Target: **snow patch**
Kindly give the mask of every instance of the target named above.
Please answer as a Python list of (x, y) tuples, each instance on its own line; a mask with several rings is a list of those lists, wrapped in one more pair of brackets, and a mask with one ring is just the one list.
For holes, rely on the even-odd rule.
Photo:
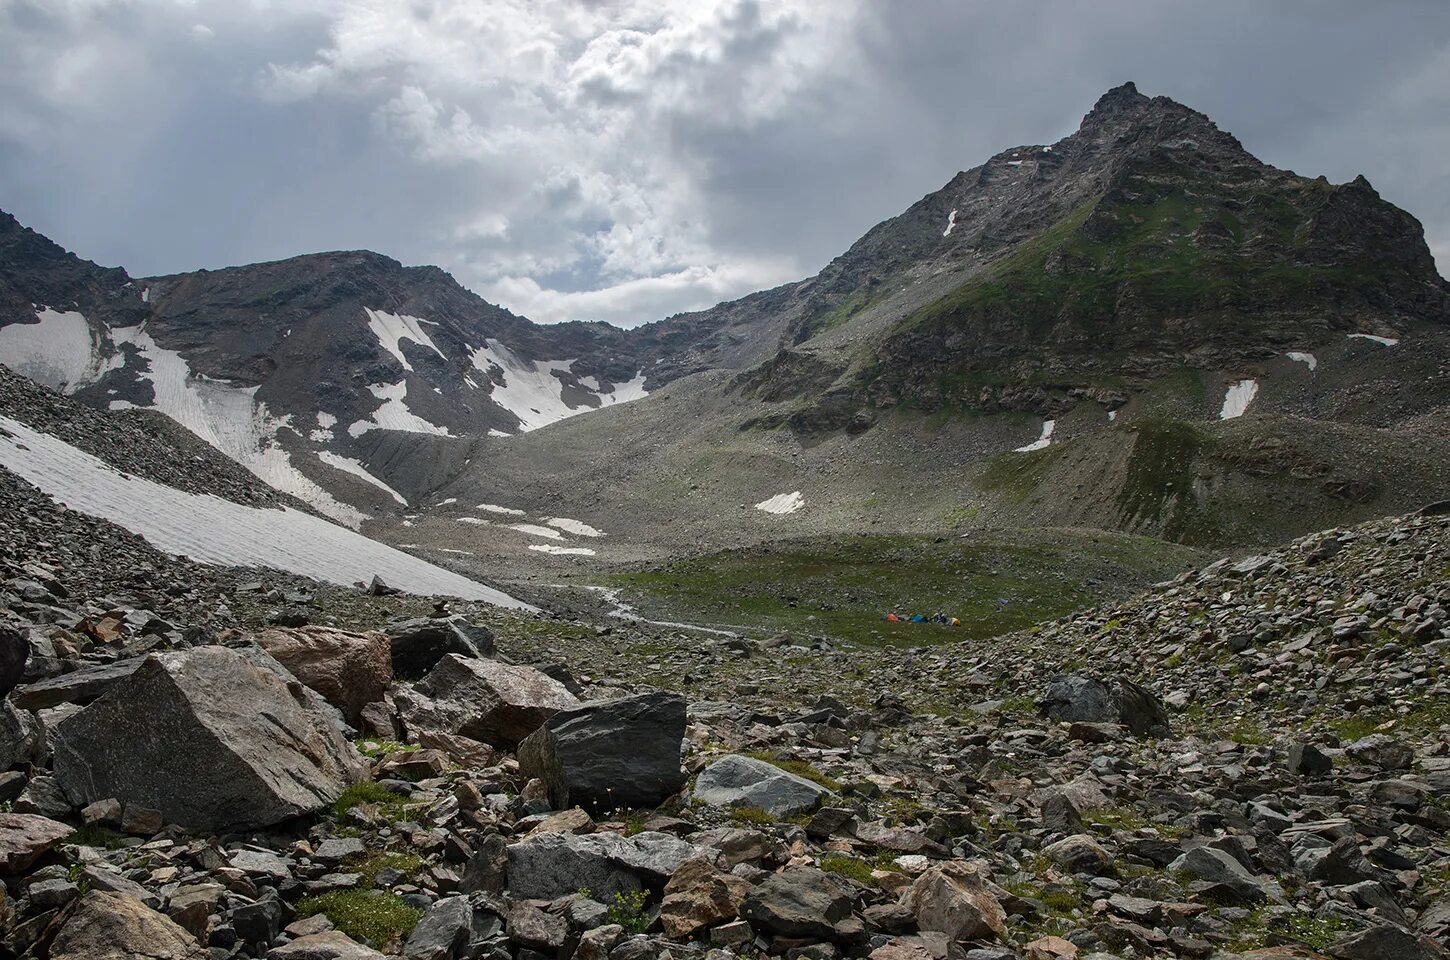
[(1299, 362), (1305, 364), (1311, 372), (1317, 369), (1317, 359), (1313, 354), (1295, 351), (1287, 353), (1286, 357), (1292, 361)]
[(124, 358), (118, 355), (103, 359), (101, 336), (79, 312), (59, 311), (46, 307), (36, 307), (37, 324), (15, 323), (0, 328), (0, 360), (13, 370), (51, 388), (67, 394), (97, 380), (108, 371), (119, 367)]
[[(647, 395), (643, 370), (630, 380), (612, 385), (612, 392), (593, 392), (599, 402), (598, 407), (586, 405), (572, 406), (564, 400), (564, 383), (557, 374), (572, 375), (573, 359), (528, 361), (518, 356), (498, 340), (489, 339), (472, 354), (472, 365), (495, 381), (489, 398), (520, 419), (520, 430), (526, 432), (601, 407), (637, 400)], [(508, 435), (491, 429), (489, 435)]]
[(323, 443), (331, 442), (335, 438), (332, 428), (337, 424), (337, 418), (329, 413), (319, 411), (316, 416), (317, 428), (309, 432), (309, 439), (314, 442)]
[(604, 532), (580, 521), (567, 518), (547, 518), (544, 522), (548, 525), (572, 534), (585, 537), (596, 538), (605, 536)]
[(149, 304), (151, 288), (149, 286), (142, 289), (140, 296), (141, 302)]
[(805, 501), (800, 491), (776, 495), (756, 504), (755, 509), (768, 513), (778, 515), (790, 514), (800, 510), (805, 506)]
[(1220, 421), (1241, 417), (1247, 410), (1250, 404), (1257, 394), (1259, 387), (1257, 379), (1244, 379), (1231, 384), (1227, 390), (1219, 416)]
[(950, 212), (947, 225), (942, 235), (944, 237), (950, 236), (954, 229), (956, 224), (956, 220), (958, 211), (953, 208)]
[(1107, 410), (1107, 415), (1109, 422), (1115, 422), (1118, 416), (1118, 410)]
[(137, 327), (113, 329), (110, 334), (117, 345), (130, 343), (147, 363), (148, 372), (139, 376), (151, 384), (154, 398), (150, 407), (166, 415), (276, 489), (305, 501), (331, 518), (356, 529), (368, 515), (341, 502), (294, 467), (289, 456), (276, 441), (277, 431), (290, 425), (289, 417), (274, 418), (255, 397), (258, 387), (240, 387), (230, 383), (192, 374), (186, 360), (179, 353), (159, 346), (142, 325)]
[(1015, 448), (1014, 452), (1032, 452), (1047, 448), (1050, 444), (1055, 428), (1055, 420), (1048, 419), (1044, 421), (1039, 439), (1021, 447)]
[(408, 501), (399, 493), (384, 482), (371, 474), (361, 462), (355, 459), (345, 457), (329, 451), (322, 451), (317, 453), (318, 458), (326, 464), (356, 477), (388, 494), (402, 506), (408, 506)]
[(559, 531), (551, 527), (525, 523), (508, 525), (510, 529), (527, 534), (553, 540), (562, 541), (566, 540)]
[(1400, 341), (1396, 338), (1390, 338), (1359, 333), (1348, 334), (1350, 339), (1362, 339), (1374, 342), (1386, 347), (1395, 347)]
[(469, 516), (456, 518), (456, 522), (473, 525), (491, 525), (491, 521), (481, 518)]
[(447, 498), (435, 504), (434, 507), (441, 507), (456, 504), (459, 500), (456, 498)]
[(427, 321), (409, 315), (397, 315), (365, 308), (369, 328), (377, 338), (382, 348), (394, 356), (409, 373), (414, 369), (405, 357), (399, 345), (401, 340), (406, 339), (431, 349), (443, 359), (448, 359), (420, 326)]
[(70, 509), (109, 520), (141, 536), (164, 552), (214, 564), (269, 567), (342, 585), (368, 581), (377, 574), (391, 586), (418, 594), (455, 596), (518, 609), (535, 609), (512, 597), (309, 514), (286, 508), (247, 507), (214, 496), (193, 494), (117, 471), (96, 457), (2, 415), (0, 437), (0, 464)]
[(488, 503), (481, 503), (476, 505), (476, 509), (503, 515), (518, 516), (522, 516), (526, 515), (526, 511)]
[(436, 425), (414, 414), (407, 405), (406, 400), (408, 389), (407, 380), (392, 384), (381, 384), (369, 385), (368, 390), (384, 403), (372, 415), (369, 420), (358, 421), (349, 426), (348, 433), (355, 438), (375, 429), (390, 430), (445, 436), (452, 436), (446, 427)]
[(568, 555), (591, 556), (596, 555), (596, 551), (592, 549), (583, 547), (565, 547), (552, 544), (530, 544), (528, 549), (552, 555)]

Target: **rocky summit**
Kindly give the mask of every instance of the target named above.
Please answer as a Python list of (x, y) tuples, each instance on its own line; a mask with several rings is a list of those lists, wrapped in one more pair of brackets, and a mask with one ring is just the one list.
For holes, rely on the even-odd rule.
[(1067, 138), (998, 154), (872, 230), (814, 278), (625, 332), (600, 324), (537, 326), (467, 292), (441, 271), (358, 251), (144, 280), (82, 260), (5, 216), (0, 224), (0, 957), (40, 960), (846, 960), (1450, 960), (1450, 297), (1415, 221), (1360, 179), (1337, 185), (1267, 166), (1200, 112), (1127, 85), (1110, 90)]

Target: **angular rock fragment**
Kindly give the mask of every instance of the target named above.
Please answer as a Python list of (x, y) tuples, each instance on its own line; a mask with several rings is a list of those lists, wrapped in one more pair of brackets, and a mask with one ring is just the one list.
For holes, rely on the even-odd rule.
[(266, 826), (323, 808), (365, 773), (361, 760), (328, 716), (312, 708), (312, 694), (223, 647), (199, 647), (189, 651), (148, 656), (134, 674), (59, 727), (55, 743), (55, 776), (74, 804), (81, 805), (110, 797), (160, 811), (166, 822), (203, 830), (247, 829)]
[(781, 769), (767, 762), (750, 757), (732, 754), (721, 758), (708, 766), (699, 775), (692, 793), (693, 798), (712, 806), (731, 807), (757, 807), (776, 817), (786, 817), (810, 812), (833, 793), (819, 784)]
[(541, 778), (548, 785), (551, 804), (558, 810), (573, 805), (599, 810), (653, 807), (680, 790), (686, 780), (680, 758), (686, 718), (685, 699), (675, 694), (656, 692), (614, 701), (590, 702), (558, 711), (519, 745), (518, 756), (522, 775)]
[(556, 681), (531, 668), (447, 654), (407, 698), (395, 693), (402, 718), (409, 731), (422, 730), (461, 735), (493, 746), (512, 749), (559, 710), (577, 705), (579, 701)]
[(257, 644), (280, 663), (299, 680), (343, 712), (349, 723), (357, 725), (366, 706), (382, 700), (392, 680), (392, 667), (388, 639), (380, 633), (356, 633), (323, 627), (270, 628), (255, 635)]

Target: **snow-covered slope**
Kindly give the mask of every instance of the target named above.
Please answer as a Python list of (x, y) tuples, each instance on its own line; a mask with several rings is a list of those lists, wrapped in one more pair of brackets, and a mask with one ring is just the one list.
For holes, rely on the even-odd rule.
[(0, 415), (0, 464), (69, 508), (111, 521), (143, 537), (162, 551), (210, 563), (243, 566), (266, 566), (338, 584), (368, 583), (375, 574), (394, 587), (418, 594), (454, 596), (517, 609), (532, 609), (512, 597), (316, 517), (292, 509), (247, 507), (218, 497), (199, 495), (119, 472), (101, 460), (58, 439)]

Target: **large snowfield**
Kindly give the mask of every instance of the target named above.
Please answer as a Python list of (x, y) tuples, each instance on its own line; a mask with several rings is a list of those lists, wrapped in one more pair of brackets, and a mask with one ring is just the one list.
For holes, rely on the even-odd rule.
[(533, 609), (512, 597), (312, 515), (287, 508), (252, 508), (216, 497), (193, 494), (119, 472), (96, 457), (9, 418), (0, 415), (0, 464), (70, 509), (111, 521), (141, 536), (161, 551), (212, 564), (269, 567), (342, 585), (369, 582), (375, 574), (393, 587), (417, 594), (453, 596), (518, 609)]

